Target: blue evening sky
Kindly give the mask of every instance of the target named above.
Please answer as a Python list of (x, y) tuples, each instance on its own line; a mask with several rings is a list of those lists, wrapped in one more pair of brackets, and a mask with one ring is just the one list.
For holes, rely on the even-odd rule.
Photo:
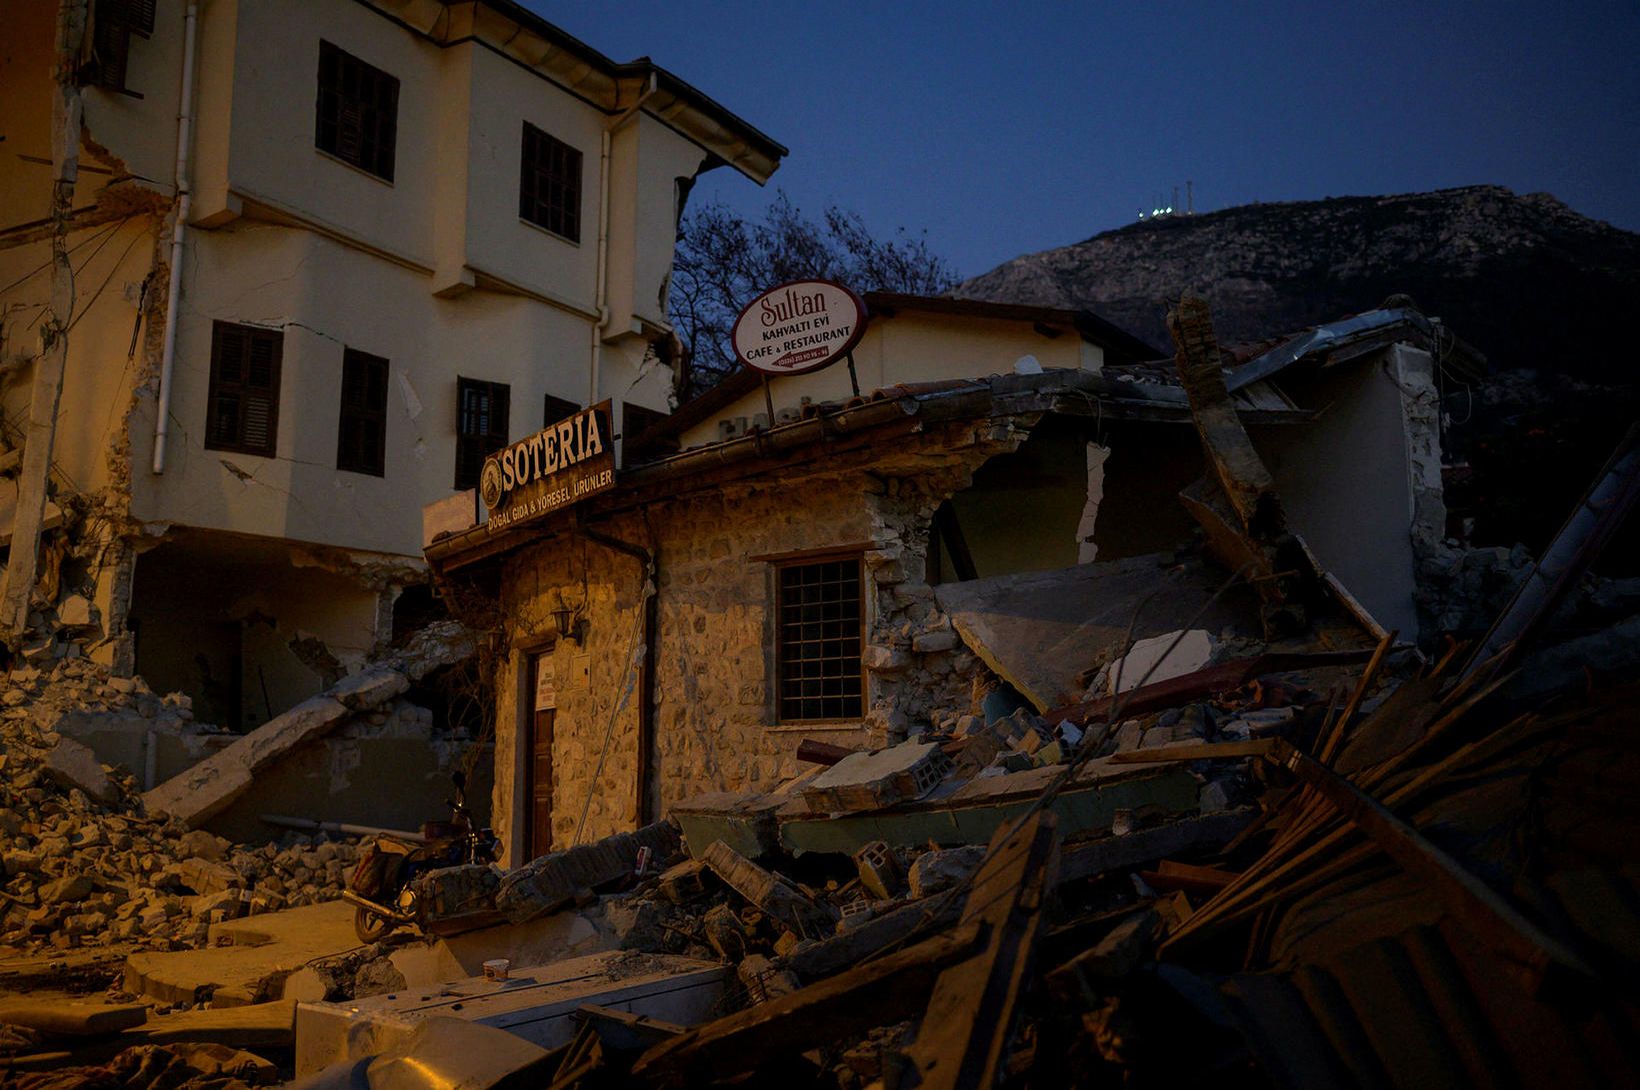
[(647, 55), (792, 149), (766, 190), (727, 169), (706, 174), (692, 199), (719, 199), (752, 216), (781, 188), (806, 212), (834, 203), (860, 213), (875, 232), (926, 231), (930, 245), (969, 277), (1022, 253), (1068, 244), (1131, 221), (1193, 179), (1197, 211), (1267, 201), (1406, 192), (1482, 183), (1553, 193), (1576, 211), (1640, 231), (1640, 2), (1232, 3), (799, 3), (526, 0), (530, 7), (618, 61)]

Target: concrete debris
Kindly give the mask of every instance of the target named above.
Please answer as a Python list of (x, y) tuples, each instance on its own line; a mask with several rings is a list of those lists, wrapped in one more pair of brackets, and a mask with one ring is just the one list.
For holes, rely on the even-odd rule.
[(143, 794), (143, 800), (149, 811), (167, 813), (195, 826), (222, 812), (253, 785), (257, 773), (295, 748), (315, 740), (338, 727), (354, 713), (380, 707), (405, 691), (410, 684), (408, 676), (391, 667), (375, 666), (343, 679), (325, 692), (287, 710), (178, 775)]
[(910, 894), (913, 899), (922, 899), (964, 883), (977, 872), (985, 857), (985, 847), (978, 845), (968, 845), (952, 849), (928, 851), (919, 856), (910, 868), (909, 877)]
[(920, 798), (942, 780), (952, 763), (935, 744), (913, 740), (881, 751), (851, 753), (817, 776), (799, 792), (810, 810), (816, 812), (851, 812), (875, 809), (898, 802)]
[(90, 748), (53, 729), (74, 715), (129, 714), (180, 723), (181, 702), (166, 703), (134, 679), (121, 686), (90, 662), (72, 659), (44, 673), (28, 666), (11, 671), (11, 691), (27, 694), (0, 718), (5, 778), (0, 783), (0, 863), (5, 871), (0, 889), (0, 943), (23, 952), (64, 951), (116, 945), (133, 950), (188, 949), (206, 944), (211, 923), (338, 898), (345, 875), (356, 860), (357, 846), (349, 839), (289, 834), (276, 844), (236, 845), (170, 817), (146, 812), (131, 773), (99, 764)]
[(521, 923), (554, 912), (597, 889), (633, 877), (640, 849), (649, 848), (652, 858), (666, 860), (676, 852), (682, 839), (678, 825), (666, 820), (631, 833), (620, 833), (596, 842), (545, 855), (503, 876), (498, 884), (495, 905), (512, 923)]

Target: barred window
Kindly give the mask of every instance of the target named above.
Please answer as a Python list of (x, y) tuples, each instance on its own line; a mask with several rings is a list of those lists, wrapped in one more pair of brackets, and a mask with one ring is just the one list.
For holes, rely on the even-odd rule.
[(389, 360), (348, 347), (343, 354), (342, 387), (338, 436), (337, 469), (381, 477), (385, 475), (385, 434)]
[(507, 443), (510, 394), (510, 387), (506, 384), (458, 377), (457, 445), (454, 487), (457, 491), (477, 487), (484, 462), (489, 455)]
[(862, 566), (859, 556), (814, 562), (791, 562), (778, 568), (778, 619), (777, 648), (778, 718), (782, 722), (855, 718), (863, 714), (862, 629)]
[(395, 176), (396, 118), (400, 80), (326, 41), (320, 41), (316, 111), (316, 147), (390, 183)]
[(273, 457), (275, 453), (283, 335), (280, 331), (216, 321), (213, 330), (205, 448)]
[(579, 242), (582, 155), (580, 151), (525, 122), (523, 126), (519, 217), (572, 241)]

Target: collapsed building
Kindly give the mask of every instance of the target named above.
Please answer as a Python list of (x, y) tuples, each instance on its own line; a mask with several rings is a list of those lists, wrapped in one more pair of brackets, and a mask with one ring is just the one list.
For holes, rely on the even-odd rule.
[[(644, 437), (686, 448), (633, 467), (568, 506), (439, 532), (425, 555), (448, 594), (491, 602), (502, 640), (495, 680), (497, 758), (493, 816), (510, 864), (653, 821), (695, 794), (763, 788), (799, 773), (798, 746), (807, 738), (846, 748), (884, 747), (977, 712), (986, 694), (1005, 689), (1041, 712), (1080, 700), (1106, 680), (1126, 625), (1142, 640), (1169, 636), (1213, 586), (1195, 536), (1201, 522), (1211, 551), (1238, 567), (1220, 516), (1198, 482), (1212, 469), (1193, 426), (1191, 399), (1167, 365), (1141, 361), (1131, 341), (1058, 335), (1092, 328), (1091, 315), (903, 297), (876, 298), (875, 338), (856, 350), (873, 378), (897, 383), (839, 401), (817, 401), (797, 391), (839, 381), (840, 368), (762, 393), (735, 379)], [(1226, 365), (1222, 398), (1240, 418), (1300, 541), (1309, 587), (1267, 566), (1255, 595), (1267, 610), (1314, 608), (1299, 598), (1324, 596), (1371, 640), (1397, 630), (1411, 643), (1419, 633), (1419, 572), (1444, 549), (1436, 367), (1475, 367), (1450, 334), (1410, 308), (1393, 306), (1237, 353), (1212, 349), (1211, 369)], [(1235, 627), (1221, 609), (1190, 634), (1190, 652), (1201, 665), (1269, 633)], [(530, 510), (530, 485), (497, 502), (501, 512)], [(1020, 366), (979, 379), (974, 354)], [(775, 422), (741, 428), (779, 398)], [(1153, 592), (1160, 603), (1130, 615)]]

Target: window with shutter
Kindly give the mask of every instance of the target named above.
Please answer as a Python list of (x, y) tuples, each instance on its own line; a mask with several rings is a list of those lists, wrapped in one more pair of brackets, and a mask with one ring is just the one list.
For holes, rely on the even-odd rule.
[(273, 457), (276, 451), (279, 389), (283, 334), (279, 331), (218, 321), (213, 324), (211, 363), (205, 448)]
[(395, 175), (396, 119), (400, 80), (326, 41), (320, 42), (315, 144), (321, 150), (391, 183)]
[(337, 469), (381, 477), (385, 475), (385, 434), (389, 360), (347, 347), (344, 351), (337, 459)]
[(542, 422), (543, 429), (580, 411), (579, 403), (547, 394), (544, 399), (544, 408)]
[(525, 122), (523, 126), (520, 191), (520, 217), (572, 241), (579, 242), (582, 155), (580, 151)]
[(508, 384), (458, 377), (457, 442), (454, 488), (461, 490), (477, 487), (484, 460), (507, 443), (510, 390)]
[(130, 37), (134, 33), (146, 38), (152, 33), (154, 25), (154, 0), (97, 0), (92, 8), (88, 39), (90, 49), (88, 58), (80, 70), (80, 80), (84, 84), (139, 97), (143, 97), (127, 87)]

